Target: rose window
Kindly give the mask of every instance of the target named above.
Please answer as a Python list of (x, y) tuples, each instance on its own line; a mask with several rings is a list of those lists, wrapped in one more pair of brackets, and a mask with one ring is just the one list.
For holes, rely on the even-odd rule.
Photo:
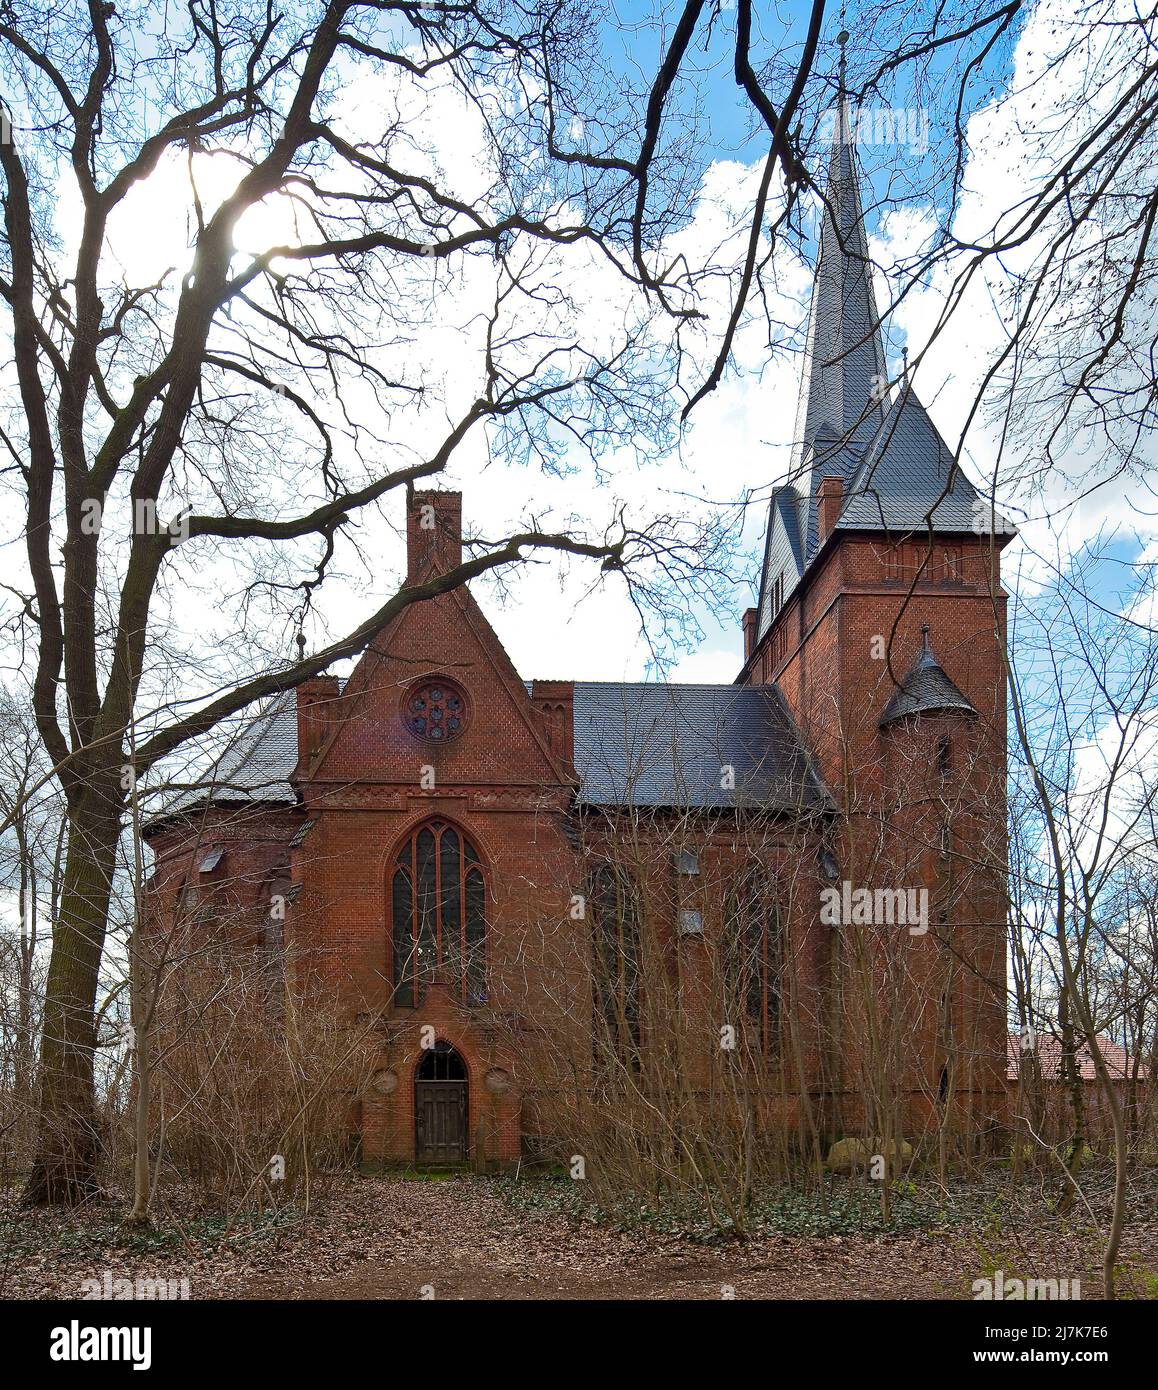
[(412, 688), (407, 698), (406, 711), (406, 723), (412, 733), (425, 740), (440, 741), (454, 738), (462, 729), (465, 722), (466, 709), (463, 694), (453, 685), (447, 681), (430, 680)]

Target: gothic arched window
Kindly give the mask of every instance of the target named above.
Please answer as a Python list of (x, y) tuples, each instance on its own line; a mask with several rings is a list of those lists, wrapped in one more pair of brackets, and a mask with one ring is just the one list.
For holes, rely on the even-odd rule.
[(434, 976), (448, 981), (465, 1004), (474, 1005), (486, 1002), (485, 915), (485, 883), (480, 859), (473, 845), (453, 825), (435, 819), (419, 827), (401, 849), (395, 861), (391, 878), (391, 911), (394, 999), (398, 1005), (417, 1006), (424, 987)]
[(627, 874), (611, 865), (603, 864), (593, 869), (587, 893), (593, 920), (593, 974), (596, 1054), (610, 1052), (629, 1065), (638, 1065), (640, 1039), (640, 969), (638, 912), (634, 888)]
[(761, 868), (753, 868), (743, 875), (728, 896), (726, 911), (725, 970), (728, 1009), (747, 1024), (762, 1051), (772, 1052), (778, 1049), (782, 993), (783, 926), (776, 878)]

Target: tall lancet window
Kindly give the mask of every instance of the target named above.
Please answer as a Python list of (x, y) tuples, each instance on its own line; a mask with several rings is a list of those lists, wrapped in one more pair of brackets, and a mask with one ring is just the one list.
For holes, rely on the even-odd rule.
[(465, 1004), (476, 1005), (486, 1002), (485, 881), (480, 858), (473, 845), (453, 825), (435, 819), (419, 827), (401, 849), (395, 861), (391, 883), (392, 961), (395, 1004), (417, 1007), (426, 985), (435, 979), (446, 981)]
[(597, 1061), (618, 1057), (623, 1064), (634, 1069), (639, 1064), (640, 1036), (640, 953), (638, 905), (634, 886), (629, 876), (617, 866), (602, 864), (593, 869), (588, 887), (593, 929), (593, 984), (595, 1056)]
[(777, 880), (764, 869), (756, 866), (743, 875), (729, 894), (726, 907), (725, 966), (727, 1022), (742, 1021), (751, 1045), (768, 1053), (778, 1051), (782, 998), (783, 926)]

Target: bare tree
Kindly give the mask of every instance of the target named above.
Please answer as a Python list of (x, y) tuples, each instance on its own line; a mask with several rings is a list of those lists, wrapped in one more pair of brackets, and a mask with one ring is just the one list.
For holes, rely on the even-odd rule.
[(60, 803), (54, 788), (41, 785), (46, 770), (43, 751), (30, 715), (9, 690), (0, 697), (0, 809), (10, 825), (0, 840), (0, 885), (9, 893), (13, 922), (0, 928), (0, 1091), (5, 1101), (0, 1127), (6, 1152), (18, 1167), (27, 1161), (31, 1118), (35, 1108), (35, 1059), (40, 1027), (45, 956), (60, 878), (63, 823)]
[[(1019, 0), (977, 11), (963, 2), (920, 13), (892, 0), (853, 13), (839, 57), (823, 41), (830, 8), (815, 0), (802, 27), (762, 25), (750, 0), (729, 13), (703, 0), (682, 4), (641, 93), (606, 72), (590, 7), (533, 0), (467, 0), (427, 8), (381, 0), (303, 5), (287, 15), (246, 3), (148, 7), (126, 20), (107, 6), (69, 2), (51, 12), (11, 0), (0, 11), (4, 117), (0, 293), (13, 350), (3, 442), (26, 519), (27, 571), (10, 616), (35, 649), (34, 704), (39, 734), (66, 801), (68, 833), (41, 1040), (41, 1145), (27, 1191), (30, 1201), (77, 1200), (95, 1187), (93, 1065), (96, 996), (119, 838), (135, 779), (225, 717), (358, 651), (403, 607), (546, 550), (589, 559), (628, 577), (641, 609), (678, 624), (690, 585), (712, 583), (722, 535), (670, 515), (637, 522), (615, 507), (602, 525), (549, 524), (532, 509), (498, 535), (469, 537), (465, 561), (428, 583), (409, 582), (305, 656), (316, 593), (357, 551), (357, 523), (469, 455), (477, 432), (497, 457), (558, 469), (610, 449), (667, 442), (669, 398), (690, 410), (723, 379), (741, 324), (762, 313), (773, 352), (792, 341), (770, 310), (779, 248), (807, 249), (806, 195), (819, 191), (825, 114), (841, 98), (928, 100), (955, 142), (919, 191), (945, 194), (948, 211), (927, 243), (893, 270), (897, 302), (937, 271), (948, 277), (944, 308), (912, 374), (992, 271), (1009, 330), (985, 367), (953, 454), (956, 468), (973, 422), (994, 416), (1000, 439), (990, 493), (1004, 476), (1048, 494), (1061, 466), (1056, 446), (1069, 427), (1102, 431), (1124, 472), (1140, 474), (1139, 444), (1153, 428), (1151, 240), (1156, 198), (1144, 175), (1152, 149), (1156, 65), (1152, 10), (1118, 21), (1107, 0), (1087, 9), (1036, 82), (1075, 64), (1089, 73), (1087, 97), (1033, 136), (1026, 196), (980, 229), (956, 226), (970, 153), (965, 126), (1024, 11)], [(693, 190), (697, 48), (728, 24), (729, 78), (766, 144), (740, 264), (729, 267), (724, 331), (709, 335), (698, 294), (718, 265), (692, 266), (670, 239), (686, 222)], [(175, 171), (190, 227), (184, 265), (141, 284), (116, 263), (117, 224), (152, 180)], [(415, 356), (424, 325), (444, 314), (456, 286), (466, 293), (456, 330), (478, 347), (478, 375), (438, 390)], [(445, 174), (429, 130), (450, 111), (475, 122), (474, 184)], [(216, 642), (190, 630), (179, 596), (199, 579), (229, 596), (230, 633)], [(572, 310), (611, 282), (624, 297), (614, 332), (591, 331)], [(1004, 456), (1021, 431), (1049, 442), (1011, 470)], [(1061, 339), (1077, 334), (1076, 371), (1049, 374)], [(384, 105), (368, 121), (356, 103), (372, 82)], [(62, 232), (54, 209), (71, 205), (77, 225)], [(667, 352), (652, 315), (675, 334)], [(1070, 491), (1097, 484), (1089, 467)], [(296, 630), (300, 659), (284, 656)]]
[[(643, 287), (614, 234), (639, 170), (631, 160), (555, 150), (554, 126), (583, 117), (598, 141), (598, 59), (585, 6), (478, 2), (421, 7), (376, 0), (303, 5), (286, 14), (252, 4), (146, 7), (125, 18), (110, 6), (68, 3), (49, 12), (18, 0), (0, 10), (4, 122), (0, 296), (13, 349), (4, 443), (27, 520), (27, 579), (11, 616), (35, 651), (34, 705), (39, 733), (66, 800), (67, 845), (48, 976), (40, 1059), (41, 1137), (27, 1200), (74, 1202), (94, 1190), (98, 1140), (93, 1097), (94, 1010), (119, 838), (134, 783), (163, 758), (225, 717), (358, 651), (404, 607), (546, 550), (596, 560), (609, 572), (641, 573), (636, 602), (660, 604), (666, 581), (702, 578), (715, 541), (671, 516), (637, 524), (615, 507), (604, 526), (546, 526), (530, 512), (500, 537), (469, 537), (465, 560), (434, 580), (404, 584), (309, 656), (255, 635), (304, 628), (318, 588), (354, 549), (354, 523), (444, 471), (474, 432), (486, 430), (493, 455), (554, 466), (662, 434), (664, 367), (647, 326), (658, 278)], [(117, 225), (142, 187), (174, 173), (189, 220), (187, 264), (144, 284), (117, 262)], [(477, 347), (476, 379), (439, 395), (407, 354), (459, 281), (486, 288), (454, 327)], [(570, 299), (598, 269), (626, 288), (622, 326), (587, 344)], [(479, 177), (466, 193), (439, 169), (429, 130), (448, 112), (473, 122)], [(231, 623), (219, 642), (197, 642), (179, 595), (205, 573), (232, 595)], [(342, 94), (378, 83), (383, 106), (362, 123)], [(246, 215), (269, 213), (279, 232), (255, 250), (242, 233)], [(59, 235), (53, 209), (76, 204), (75, 237)]]
[[(1158, 663), (1153, 630), (1143, 621), (1153, 602), (1153, 569), (1144, 566), (1120, 614), (1096, 607), (1068, 574), (1049, 587), (1036, 606), (1025, 605), (1018, 660), (1010, 681), (1021, 777), (1033, 800), (1033, 818), (1022, 824), (1021, 860), (1028, 880), (1025, 902), (1045, 943), (1055, 983), (1048, 997), (1055, 1006), (1062, 1075), (1072, 1108), (1072, 1126), (1059, 1204), (1066, 1209), (1078, 1198), (1078, 1175), (1087, 1147), (1087, 1100), (1079, 1061), (1088, 1054), (1113, 1137), (1115, 1166), (1114, 1201), (1104, 1249), (1105, 1296), (1114, 1298), (1117, 1255), (1125, 1223), (1129, 1144), (1122, 1088), (1103, 1047), (1107, 1035), (1125, 1036), (1124, 1017), (1149, 1010), (1153, 976), (1152, 941), (1125, 913), (1119, 884), (1152, 848), (1156, 785), (1153, 766)], [(1120, 982), (1123, 990), (1106, 991), (1103, 971), (1107, 952), (1136, 966)], [(1046, 1001), (1019, 994), (1016, 1007), (1032, 1031)], [(1021, 929), (1015, 935), (1015, 956), (1024, 962), (1029, 956)], [(1024, 989), (1025, 972), (1017, 971), (1014, 981)]]

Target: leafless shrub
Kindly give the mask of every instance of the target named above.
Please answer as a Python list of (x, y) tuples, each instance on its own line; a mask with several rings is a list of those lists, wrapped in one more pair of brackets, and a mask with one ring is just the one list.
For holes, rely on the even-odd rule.
[[(185, 959), (164, 985), (153, 1025), (155, 1052), (148, 1136), (155, 1184), (189, 1185), (206, 1204), (229, 1211), (260, 1207), (288, 1199), (307, 1205), (338, 1175), (347, 1173), (357, 1160), (355, 1104), (371, 1068), (368, 1037), (329, 1001), (319, 983), (300, 979), (294, 992), (284, 991), (280, 963), (228, 940), (202, 946), (194, 959)], [(132, 1084), (124, 1084), (110, 1098), (118, 1124), (109, 1159), (114, 1168), (130, 1161), (133, 1151)]]

